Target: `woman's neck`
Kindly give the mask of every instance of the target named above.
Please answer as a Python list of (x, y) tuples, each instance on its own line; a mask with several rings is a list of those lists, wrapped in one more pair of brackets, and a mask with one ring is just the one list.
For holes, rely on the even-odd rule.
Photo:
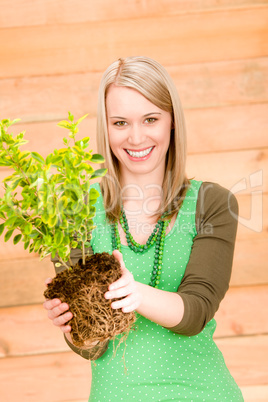
[(121, 177), (122, 201), (127, 214), (154, 215), (158, 209), (161, 202), (162, 192), (162, 188), (163, 176), (159, 175), (158, 177), (150, 175), (141, 175), (137, 176), (133, 175), (124, 175)]

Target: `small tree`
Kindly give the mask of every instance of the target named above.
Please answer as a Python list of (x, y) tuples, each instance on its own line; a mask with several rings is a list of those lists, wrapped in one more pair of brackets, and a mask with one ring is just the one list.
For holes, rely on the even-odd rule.
[(95, 215), (95, 204), (99, 194), (94, 188), (90, 188), (90, 180), (106, 175), (106, 169), (93, 169), (91, 164), (105, 162), (100, 154), (92, 154), (92, 150), (88, 150), (90, 138), (86, 137), (77, 141), (78, 126), (87, 115), (74, 122), (74, 116), (69, 111), (69, 120), (61, 121), (58, 125), (70, 131), (69, 138), (62, 139), (66, 147), (56, 150), (44, 159), (38, 152), (23, 151), (19, 149), (27, 142), (24, 138), (24, 131), (16, 136), (7, 132), (8, 128), (19, 120), (17, 119), (12, 121), (8, 119), (2, 120), (0, 124), (0, 166), (10, 167), (14, 172), (8, 177), (4, 179), (4, 196), (0, 200), (0, 219), (4, 221), (0, 226), (0, 235), (6, 230), (3, 240), (8, 241), (15, 231), (20, 232), (13, 237), (14, 245), (23, 240), (25, 249), (39, 254), (41, 259), (49, 255), (53, 257), (57, 254), (62, 265), (68, 268), (67, 262), (72, 265), (70, 258), (71, 248), (80, 248), (82, 252), (82, 260), (85, 265), (86, 251), (91, 239), (91, 233), (94, 227), (92, 219)]

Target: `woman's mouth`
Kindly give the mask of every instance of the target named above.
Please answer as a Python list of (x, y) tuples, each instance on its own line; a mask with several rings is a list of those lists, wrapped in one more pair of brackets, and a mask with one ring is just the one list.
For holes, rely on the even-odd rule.
[(134, 151), (127, 149), (124, 150), (128, 153), (126, 154), (130, 155), (133, 158), (143, 158), (150, 154), (150, 153), (153, 149), (155, 147), (151, 146), (153, 147), (150, 147), (141, 151)]

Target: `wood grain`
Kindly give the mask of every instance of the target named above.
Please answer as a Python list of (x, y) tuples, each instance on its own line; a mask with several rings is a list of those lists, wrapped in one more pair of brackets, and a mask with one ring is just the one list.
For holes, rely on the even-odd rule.
[(79, 399), (87, 399), (89, 395), (90, 389), (91, 369), (88, 361), (71, 352), (60, 353), (0, 359), (0, 388), (2, 400), (11, 402), (19, 400), (25, 402), (71, 401)]
[(45, 289), (45, 281), (47, 278), (55, 276), (53, 264), (50, 261), (48, 257), (41, 262), (40, 263), (39, 258), (29, 258), (29, 253), (26, 258), (19, 257), (14, 255), (14, 249), (10, 255), (14, 257), (4, 261), (1, 257), (0, 266), (0, 272), (3, 279), (0, 283), (0, 307), (5, 306), (24, 305), (44, 302), (44, 298), (43, 293)]
[(245, 402), (267, 402), (268, 398), (268, 385), (263, 385), (257, 386), (259, 385), (253, 386), (244, 386), (240, 387), (244, 398)]
[(263, 286), (236, 287), (230, 288), (221, 304), (219, 309), (215, 316), (217, 323), (217, 327), (215, 333), (215, 338), (241, 335), (268, 334), (268, 324), (267, 320), (268, 312), (268, 280), (267, 285)]
[(156, 0), (148, 0), (140, 2), (134, 1), (116, 0), (116, 7), (108, 0), (100, 0), (97, 2), (93, 0), (89, 0), (86, 2), (82, 0), (59, 0), (55, 2), (52, 0), (41, 0), (37, 1), (33, 0), (16, 0), (11, 3), (7, 0), (1, 0), (1, 5), (2, 11), (0, 17), (0, 27), (6, 27), (40, 25), (45, 25), (59, 23), (69, 24), (90, 21), (115, 20), (123, 19), (145, 18), (162, 15), (163, 16), (185, 14), (215, 10), (233, 9), (240, 8), (255, 8), (267, 4), (267, 0), (260, 0), (256, 1), (250, 0), (214, 0), (207, 0), (203, 3), (198, 0), (185, 1), (187, 0)]
[(65, 341), (62, 333), (59, 328), (55, 327), (52, 322), (48, 319), (46, 310), (44, 309), (42, 303), (37, 305), (33, 305), (3, 308), (1, 309), (0, 336), (0, 357), (5, 357), (31, 355), (69, 351), (69, 347)]
[(209, 181), (216, 182), (232, 191), (235, 194), (252, 194), (252, 191), (256, 192), (261, 191), (266, 193), (268, 190), (268, 179), (266, 173), (268, 170), (268, 148), (261, 149), (240, 151), (197, 154), (188, 156), (188, 162), (187, 173), (188, 177), (198, 180)]
[(231, 281), (232, 286), (252, 285), (267, 284), (268, 282), (268, 276), (267, 263), (268, 259), (267, 242), (267, 238), (261, 238), (257, 239), (252, 239), (237, 241), (235, 248), (233, 268), (232, 272)]
[(23, 28), (23, 36), (20, 28), (1, 28), (2, 45), (0, 51), (1, 64), (0, 69), (0, 78), (62, 74), (82, 72), (102, 71), (113, 61), (120, 57), (124, 57), (128, 55), (145, 54), (160, 61), (164, 66), (172, 65), (262, 57), (267, 55), (268, 47), (268, 30), (267, 26), (268, 10), (267, 6), (248, 10), (230, 10), (197, 14), (129, 20), (121, 20), (119, 25), (111, 21), (103, 22), (78, 23), (69, 25), (61, 24)]
[(220, 350), (222, 351), (226, 364), (239, 386), (244, 386), (267, 385), (268, 371), (267, 359), (268, 349), (268, 335), (258, 335), (254, 336), (247, 336), (217, 339), (216, 343)]
[[(237, 192), (236, 196), (239, 206), (239, 220), (237, 236), (237, 240), (250, 240), (267, 239), (268, 235), (268, 194), (262, 192), (261, 188), (257, 188), (254, 192), (254, 188), (252, 188), (252, 193), (248, 195), (239, 195)], [(264, 172), (265, 176), (266, 174), (265, 170)]]

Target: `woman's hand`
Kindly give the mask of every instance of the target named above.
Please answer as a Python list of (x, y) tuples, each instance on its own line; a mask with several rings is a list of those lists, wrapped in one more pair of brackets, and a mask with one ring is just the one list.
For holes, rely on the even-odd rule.
[[(66, 334), (71, 332), (71, 326), (66, 324), (73, 316), (71, 312), (69, 311), (69, 307), (67, 303), (63, 303), (58, 299), (50, 299), (52, 300), (47, 300), (43, 303), (43, 307), (47, 310), (47, 314), (49, 319), (52, 320), (53, 324), (61, 329), (62, 332)], [(45, 281), (46, 285), (47, 285), (51, 282), (50, 278)]]
[(114, 257), (118, 260), (121, 266), (122, 274), (121, 278), (109, 285), (108, 291), (104, 295), (106, 299), (117, 299), (123, 297), (123, 299), (114, 301), (110, 304), (113, 309), (117, 309), (121, 308), (123, 312), (127, 313), (136, 310), (139, 306), (142, 300), (142, 295), (139, 287), (139, 283), (135, 281), (133, 275), (129, 272), (125, 266), (122, 255), (117, 249), (113, 253)]

